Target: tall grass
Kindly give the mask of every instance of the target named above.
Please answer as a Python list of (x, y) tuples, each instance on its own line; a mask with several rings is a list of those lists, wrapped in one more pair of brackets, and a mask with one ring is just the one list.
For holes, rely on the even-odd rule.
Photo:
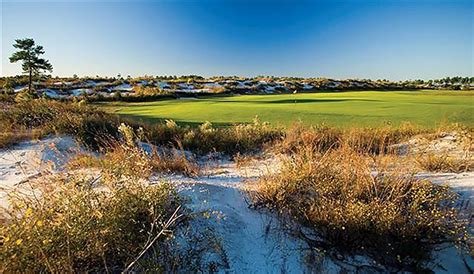
[[(98, 272), (143, 271), (164, 272), (215, 271), (220, 267), (226, 267), (225, 256), (219, 241), (202, 223), (199, 227), (203, 230), (191, 228), (189, 221), (193, 218), (190, 211), (184, 207), (184, 200), (170, 183), (160, 182), (150, 185), (148, 180), (153, 171), (161, 171), (186, 172), (190, 175), (198, 171), (197, 166), (181, 155), (174, 154), (165, 156), (147, 152), (140, 146), (138, 133), (128, 126), (122, 124), (119, 128), (120, 135), (118, 140), (110, 140), (109, 149), (100, 157), (83, 155), (69, 163), (69, 167), (78, 168), (89, 168), (85, 170), (70, 170), (71, 174), (60, 174), (53, 176), (41, 177), (35, 181), (25, 182), (26, 186), (9, 192), (9, 207), (5, 209), (1, 217), (0, 238), (0, 272)], [(92, 179), (88, 174), (96, 174), (90, 167), (97, 168), (99, 175)]]
[(421, 170), (431, 172), (453, 172), (455, 173), (466, 172), (474, 170), (474, 159), (468, 155), (460, 156), (455, 157), (446, 152), (425, 152), (415, 156), (415, 161), (417, 165)]
[(406, 123), (398, 127), (388, 126), (372, 128), (337, 128), (321, 125), (308, 128), (298, 123), (293, 125), (290, 129), (285, 132), (285, 136), (282, 141), (278, 143), (276, 147), (280, 152), (289, 153), (298, 152), (299, 149), (304, 148), (306, 151), (309, 147), (316, 152), (322, 152), (343, 146), (348, 146), (360, 153), (381, 154), (393, 152), (391, 146), (407, 140), (415, 135), (427, 132), (427, 130), (408, 123)]
[[(152, 186), (140, 182), (126, 176), (102, 179), (99, 185), (93, 185), (83, 177), (77, 175), (73, 177), (55, 177), (38, 181), (34, 187), (34, 191), (28, 194), (17, 192), (10, 192), (10, 206), (7, 210), (0, 231), (0, 271), (8, 273), (15, 272), (98, 272), (117, 271), (122, 269), (136, 257), (148, 241), (160, 232), (164, 224), (181, 203), (181, 199), (170, 184), (162, 183)], [(159, 240), (166, 241), (166, 235)]]
[(120, 135), (119, 139), (112, 139), (102, 151), (102, 155), (98, 156), (92, 155), (88, 153), (77, 156), (68, 163), (68, 166), (73, 169), (86, 168), (96, 168), (100, 170), (105, 178), (125, 176), (132, 177), (137, 180), (149, 178), (153, 172), (170, 173), (178, 173), (190, 176), (195, 176), (199, 174), (199, 167), (192, 155), (187, 155), (183, 148), (159, 148), (155, 146), (148, 146), (148, 152), (143, 146), (140, 141), (144, 134), (142, 128), (136, 131), (131, 127), (122, 123), (118, 129)]
[(0, 114), (0, 147), (4, 147), (21, 140), (27, 138), (41, 137), (52, 133), (65, 134), (70, 134), (74, 136), (85, 145), (96, 149), (100, 146), (100, 142), (103, 137), (107, 137), (116, 136), (116, 130), (118, 123), (118, 119), (95, 108), (86, 104), (76, 103), (65, 103), (43, 99), (35, 99), (6, 106)]
[[(110, 140), (118, 138), (119, 133), (117, 129), (122, 121), (116, 116), (104, 113), (95, 107), (82, 103), (72, 103), (55, 101), (43, 99), (37, 99), (8, 105), (0, 115), (0, 147), (5, 147), (24, 139), (41, 137), (53, 133), (74, 135), (83, 145), (96, 150), (102, 147), (107, 147)], [(262, 123), (256, 118), (251, 124), (241, 124), (223, 128), (218, 128), (207, 122), (198, 127), (180, 126), (170, 120), (165, 123), (159, 123), (154, 125), (144, 124), (131, 120), (124, 121), (137, 130), (140, 126), (143, 130), (142, 140), (161, 147), (176, 148), (180, 147), (185, 150), (190, 150), (199, 154), (204, 154), (212, 152), (221, 152), (226, 154), (245, 153), (254, 152), (260, 150), (264, 144), (282, 137), (282, 131), (271, 127), (266, 123)]]
[[(474, 145), (473, 130), (459, 125), (454, 124), (445, 126), (439, 129), (434, 133), (420, 140), (419, 148), (414, 154), (414, 161), (421, 170), (432, 172), (465, 172), (474, 170)], [(447, 140), (442, 138), (448, 137), (452, 138)]]
[(285, 159), (281, 170), (278, 174), (270, 174), (260, 179), (255, 189), (250, 192), (255, 206), (269, 208), (293, 224), (293, 233), (301, 237), (315, 250), (321, 250), (336, 260), (346, 256), (361, 255), (367, 256), (391, 270), (421, 271), (430, 259), (433, 248), (444, 243), (461, 243), (465, 236), (464, 224), (453, 205), (457, 197), (447, 186), (436, 185), (426, 180), (418, 180), (413, 176), (376, 163), (373, 157), (358, 152), (354, 147), (345, 144), (334, 149), (327, 150), (322, 154), (310, 146), (297, 148), (298, 152)]
[(159, 145), (171, 145), (177, 147), (181, 145), (184, 149), (193, 151), (199, 154), (204, 154), (212, 152), (220, 152), (227, 154), (234, 155), (238, 153), (250, 153), (260, 151), (265, 144), (278, 139), (284, 134), (281, 130), (273, 128), (267, 123), (261, 122), (256, 116), (252, 123), (246, 124), (240, 124), (222, 128), (215, 127), (209, 122), (204, 123), (198, 127), (180, 126), (170, 119), (163, 124), (159, 124), (152, 126), (148, 126), (144, 125), (148, 140), (153, 143)]
[[(9, 192), (9, 207), (5, 209), (0, 230), (0, 272), (117, 272), (133, 262), (150, 240), (158, 236), (163, 230), (172, 231), (173, 227), (163, 226), (167, 221), (182, 204), (182, 200), (171, 185), (163, 182), (152, 186), (141, 180), (152, 168), (149, 159), (129, 145), (125, 159), (113, 158), (104, 165), (102, 175), (99, 179), (90, 180), (85, 173), (77, 173), (72, 176), (61, 174), (50, 177), (40, 177), (39, 181), (25, 183), (29, 186)], [(166, 268), (167, 262), (155, 261), (155, 267)], [(162, 235), (157, 244), (166, 241), (167, 235)], [(124, 135), (124, 142), (128, 143), (128, 137)]]

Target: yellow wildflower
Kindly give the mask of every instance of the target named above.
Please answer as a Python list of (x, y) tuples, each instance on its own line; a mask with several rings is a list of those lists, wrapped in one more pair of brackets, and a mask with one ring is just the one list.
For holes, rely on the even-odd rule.
[(28, 218), (33, 212), (34, 211), (30, 208), (26, 208), (28, 209), (25, 211), (25, 217)]

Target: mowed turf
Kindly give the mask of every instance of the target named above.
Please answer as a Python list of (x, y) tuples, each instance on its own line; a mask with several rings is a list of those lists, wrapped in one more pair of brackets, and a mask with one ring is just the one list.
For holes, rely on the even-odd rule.
[(474, 91), (406, 91), (402, 92), (384, 91), (365, 91), (363, 92), (332, 92), (293, 94), (263, 95), (243, 95), (220, 97), (204, 97), (197, 99), (183, 99), (136, 103), (118, 102), (101, 104), (107, 111), (147, 122), (156, 122), (171, 119), (180, 123), (197, 124), (209, 121), (216, 125), (225, 125), (250, 122), (257, 114), (261, 121), (267, 121), (276, 126), (287, 126), (298, 120), (305, 124), (312, 125), (323, 123), (334, 126), (377, 126), (389, 123), (397, 125), (403, 122), (409, 122), (425, 127), (435, 127), (441, 124), (450, 123), (458, 123), (472, 127), (474, 126)]

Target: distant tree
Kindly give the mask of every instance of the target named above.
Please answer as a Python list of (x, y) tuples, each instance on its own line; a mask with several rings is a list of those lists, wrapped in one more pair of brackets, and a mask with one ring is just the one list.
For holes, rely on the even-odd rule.
[(77, 74), (73, 74), (73, 78), (76, 79), (78, 79), (78, 75)]
[(11, 55), (10, 59), (9, 57), (11, 63), (15, 63), (22, 60), (22, 66), (23, 72), (29, 74), (28, 87), (28, 92), (31, 93), (32, 87), (32, 77), (39, 75), (44, 71), (52, 72), (53, 68), (49, 61), (38, 57), (45, 53), (43, 47), (39, 45), (35, 45), (34, 39), (27, 38), (25, 39), (19, 39), (15, 40), (15, 44), (13, 46), (19, 50)]

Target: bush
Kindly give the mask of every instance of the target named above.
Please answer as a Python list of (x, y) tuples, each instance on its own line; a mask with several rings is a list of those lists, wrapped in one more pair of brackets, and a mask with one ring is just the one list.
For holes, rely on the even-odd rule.
[(20, 103), (28, 102), (29, 101), (34, 99), (35, 97), (34, 95), (27, 90), (26, 90), (19, 92), (15, 97), (15, 102)]
[(238, 153), (250, 153), (258, 151), (266, 144), (278, 139), (282, 137), (282, 131), (271, 127), (266, 123), (261, 123), (257, 116), (252, 123), (235, 125), (221, 128), (215, 127), (209, 122), (204, 123), (196, 128), (185, 126), (181, 126), (170, 120), (163, 124), (158, 124), (150, 127), (144, 126), (147, 139), (152, 143), (158, 145), (165, 145), (173, 147), (178, 147), (182, 146), (183, 149), (192, 151), (199, 154), (204, 154), (212, 152), (220, 152), (231, 155)]
[(104, 178), (112, 177), (118, 179), (122, 176), (130, 177), (137, 180), (146, 179), (151, 175), (153, 171), (169, 173), (179, 173), (191, 176), (199, 175), (199, 167), (192, 157), (188, 157), (182, 148), (178, 150), (174, 148), (170, 149), (166, 148), (161, 149), (151, 146), (149, 151), (146, 151), (139, 143), (143, 133), (141, 128), (137, 130), (138, 134), (129, 126), (121, 124), (119, 131), (121, 135), (120, 140), (114, 139), (108, 142), (107, 148), (102, 151), (104, 154), (100, 157), (88, 154), (78, 156), (69, 163), (69, 167), (74, 169), (83, 168), (96, 168), (100, 169)]
[(211, 123), (207, 122), (201, 125), (198, 129), (186, 134), (183, 139), (183, 146), (186, 148), (195, 149), (201, 152), (209, 152), (214, 151), (223, 152), (228, 154), (245, 153), (255, 152), (259, 150), (267, 143), (280, 137), (281, 135), (281, 131), (272, 128), (266, 123), (261, 123), (257, 116), (252, 123), (236, 125), (226, 128), (214, 128)]
[(149, 240), (159, 233), (163, 225), (181, 203), (180, 199), (171, 185), (165, 183), (149, 186), (124, 177), (111, 180), (102, 180), (99, 188), (93, 187), (90, 182), (80, 177), (55, 177), (51, 179), (38, 182), (34, 194), (26, 195), (18, 193), (10, 193), (10, 208), (5, 222), (0, 229), (0, 271), (9, 273), (14, 272), (81, 272), (116, 271), (122, 269), (135, 258)]
[(278, 143), (276, 147), (279, 152), (287, 153), (296, 152), (301, 148), (307, 149), (310, 148), (316, 152), (324, 152), (330, 149), (344, 146), (348, 146), (360, 153), (380, 154), (384, 154), (393, 152), (390, 147), (401, 142), (406, 141), (411, 137), (426, 131), (407, 123), (397, 127), (387, 126), (376, 128), (336, 128), (323, 125), (308, 128), (300, 124), (296, 124), (291, 128), (285, 132), (285, 136), (282, 141)]
[(458, 195), (451, 192), (448, 187), (433, 184), (426, 180), (418, 180), (413, 176), (375, 164), (371, 157), (364, 156), (349, 146), (345, 145), (338, 148), (329, 150), (322, 154), (315, 152), (312, 147), (299, 147), (299, 152), (286, 159), (279, 173), (261, 178), (256, 188), (251, 194), (255, 206), (269, 208), (294, 223), (294, 232), (305, 240), (312, 248), (326, 252), (335, 259), (348, 255), (364, 255), (393, 270), (419, 271), (423, 269), (423, 264), (429, 260), (433, 247), (446, 242), (460, 243), (465, 235), (464, 222), (459, 219), (457, 211), (452, 206)]
[[(43, 99), (35, 99), (9, 105), (4, 112), (0, 113), (0, 125), (4, 125), (0, 130), (0, 135), (7, 136), (13, 135), (18, 137), (36, 132), (36, 137), (44, 136), (51, 133), (66, 134), (70, 134), (76, 137), (83, 145), (97, 150), (102, 144), (104, 138), (117, 137), (117, 131), (118, 119), (99, 110), (91, 106), (78, 103), (67, 103)], [(7, 141), (0, 142), (0, 146), (6, 146), (14, 142), (14, 139)]]
[(170, 93), (167, 91), (161, 90), (161, 89), (157, 87), (141, 86), (134, 86), (133, 89), (136, 95), (139, 96), (145, 96), (143, 97), (150, 96), (163, 95), (167, 95)]
[[(117, 272), (125, 270), (136, 271), (178, 272), (215, 271), (220, 267), (227, 267), (225, 254), (219, 241), (196, 214), (192, 219), (189, 210), (183, 207), (183, 200), (177, 193), (171, 184), (162, 182), (150, 185), (148, 180), (153, 170), (161, 169), (178, 170), (192, 174), (198, 169), (182, 156), (170, 159), (162, 155), (157, 155), (155, 149), (151, 155), (139, 146), (139, 136), (143, 134), (140, 130), (136, 132), (130, 127), (123, 124), (119, 127), (120, 137), (109, 142), (109, 148), (101, 158), (83, 154), (69, 163), (70, 168), (89, 168), (85, 170), (71, 170), (67, 173), (44, 177), (22, 184), (32, 187), (13, 190), (9, 195), (10, 206), (0, 218), (3, 222), (0, 231), (0, 272)], [(200, 229), (191, 227), (191, 221), (196, 218)], [(100, 171), (100, 176), (87, 176), (96, 170)]]
[(417, 164), (422, 170), (432, 172), (453, 172), (457, 173), (461, 172), (465, 172), (474, 170), (474, 160), (468, 156), (462, 157), (461, 158), (457, 157), (450, 156), (447, 152), (441, 152), (437, 153), (431, 152), (425, 152), (414, 156)]
[(213, 86), (209, 87), (209, 92), (215, 94), (223, 93), (226, 92), (226, 88), (222, 86)]

